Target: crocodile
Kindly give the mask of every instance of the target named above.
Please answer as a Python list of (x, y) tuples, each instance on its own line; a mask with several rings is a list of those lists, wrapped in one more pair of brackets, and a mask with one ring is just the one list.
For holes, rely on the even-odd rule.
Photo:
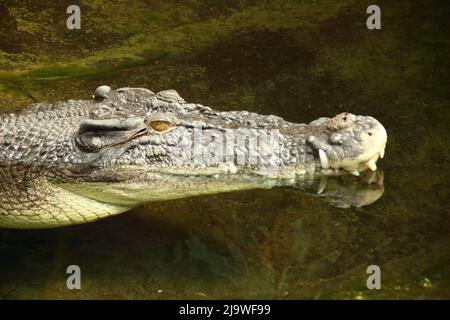
[(332, 117), (321, 117), (307, 124), (289, 122), (277, 116), (260, 114), (246, 111), (219, 111), (204, 105), (187, 102), (173, 89), (156, 92), (147, 89), (126, 87), (114, 90), (104, 85), (97, 88), (91, 99), (49, 103), (35, 103), (18, 112), (0, 115), (0, 227), (22, 229), (59, 227), (89, 222), (124, 212), (143, 203), (240, 190), (281, 186), (298, 186), (314, 177), (349, 175), (358, 176), (363, 172), (376, 172), (376, 161), (384, 156), (387, 134), (382, 124), (374, 118), (345, 112)]

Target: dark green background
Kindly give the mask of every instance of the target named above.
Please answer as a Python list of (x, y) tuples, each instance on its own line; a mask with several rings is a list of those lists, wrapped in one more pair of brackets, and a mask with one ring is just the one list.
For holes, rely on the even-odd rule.
[[(284, 189), (239, 192), (151, 204), (113, 218), (90, 224), (60, 229), (35, 231), (0, 230), (0, 298), (240, 298), (433, 299), (450, 298), (449, 176), (449, 37), (450, 5), (445, 1), (376, 1), (382, 11), (382, 30), (371, 31), (366, 28), (366, 8), (375, 1), (247, 1), (243, 0), (117, 1), (46, 1), (0, 0), (0, 108), (4, 111), (18, 110), (33, 102), (89, 98), (98, 85), (147, 87), (154, 91), (174, 88), (186, 99), (223, 110), (240, 109), (281, 116), (294, 122), (308, 122), (321, 116), (331, 116), (343, 111), (374, 116), (387, 128), (389, 138), (385, 158), (378, 163), (385, 173), (385, 195), (374, 204), (360, 209), (338, 209), (296, 190)], [(82, 267), (82, 291), (67, 291), (65, 268), (72, 263)], [(75, 3), (81, 6), (82, 30), (72, 31), (66, 29), (66, 6)], [(382, 290), (366, 289), (366, 267), (371, 264), (380, 265), (382, 272)]]

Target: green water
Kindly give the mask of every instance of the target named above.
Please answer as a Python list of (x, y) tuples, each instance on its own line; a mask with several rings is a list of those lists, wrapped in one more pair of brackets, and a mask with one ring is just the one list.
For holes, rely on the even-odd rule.
[[(281, 116), (294, 122), (308, 122), (320, 116), (331, 116), (343, 111), (374, 116), (387, 128), (389, 138), (385, 158), (378, 163), (385, 175), (385, 192), (377, 202), (361, 208), (338, 209), (320, 199), (292, 189), (253, 190), (149, 204), (118, 216), (89, 224), (59, 229), (34, 231), (0, 230), (0, 298), (95, 298), (152, 299), (174, 298), (375, 299), (450, 299), (450, 294), (449, 135), (450, 113), (449, 64), (449, 29), (450, 6), (444, 1), (394, 1), (376, 1), (382, 11), (382, 30), (368, 31), (365, 25), (367, 7), (373, 1), (221, 1), (217, 0), (151, 1), (113, 1), (106, 7), (103, 1), (78, 1), (82, 11), (82, 30), (70, 31), (65, 28), (66, 8), (73, 1), (0, 1), (0, 104), (3, 111), (17, 110), (32, 102), (88, 98), (98, 85), (147, 87), (155, 91), (174, 88), (186, 99), (223, 110), (242, 109)], [(82, 268), (82, 291), (66, 289), (66, 267), (73, 263)], [(372, 264), (380, 265), (382, 273), (382, 290), (368, 290), (366, 268)]]

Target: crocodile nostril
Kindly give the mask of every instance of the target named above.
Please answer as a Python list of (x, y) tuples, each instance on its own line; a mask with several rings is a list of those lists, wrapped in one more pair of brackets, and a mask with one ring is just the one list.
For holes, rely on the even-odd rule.
[(372, 136), (372, 133), (370, 132), (367, 133), (369, 134), (367, 135)]

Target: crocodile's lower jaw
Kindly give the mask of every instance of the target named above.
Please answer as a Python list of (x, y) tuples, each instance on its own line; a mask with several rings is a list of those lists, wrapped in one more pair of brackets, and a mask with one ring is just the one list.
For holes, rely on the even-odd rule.
[(384, 155), (384, 149), (381, 151), (369, 152), (355, 159), (351, 159), (342, 161), (338, 163), (331, 163), (330, 165), (332, 169), (339, 170), (343, 170), (359, 177), (359, 173), (367, 170), (376, 171), (377, 167), (376, 163), (381, 156)]

